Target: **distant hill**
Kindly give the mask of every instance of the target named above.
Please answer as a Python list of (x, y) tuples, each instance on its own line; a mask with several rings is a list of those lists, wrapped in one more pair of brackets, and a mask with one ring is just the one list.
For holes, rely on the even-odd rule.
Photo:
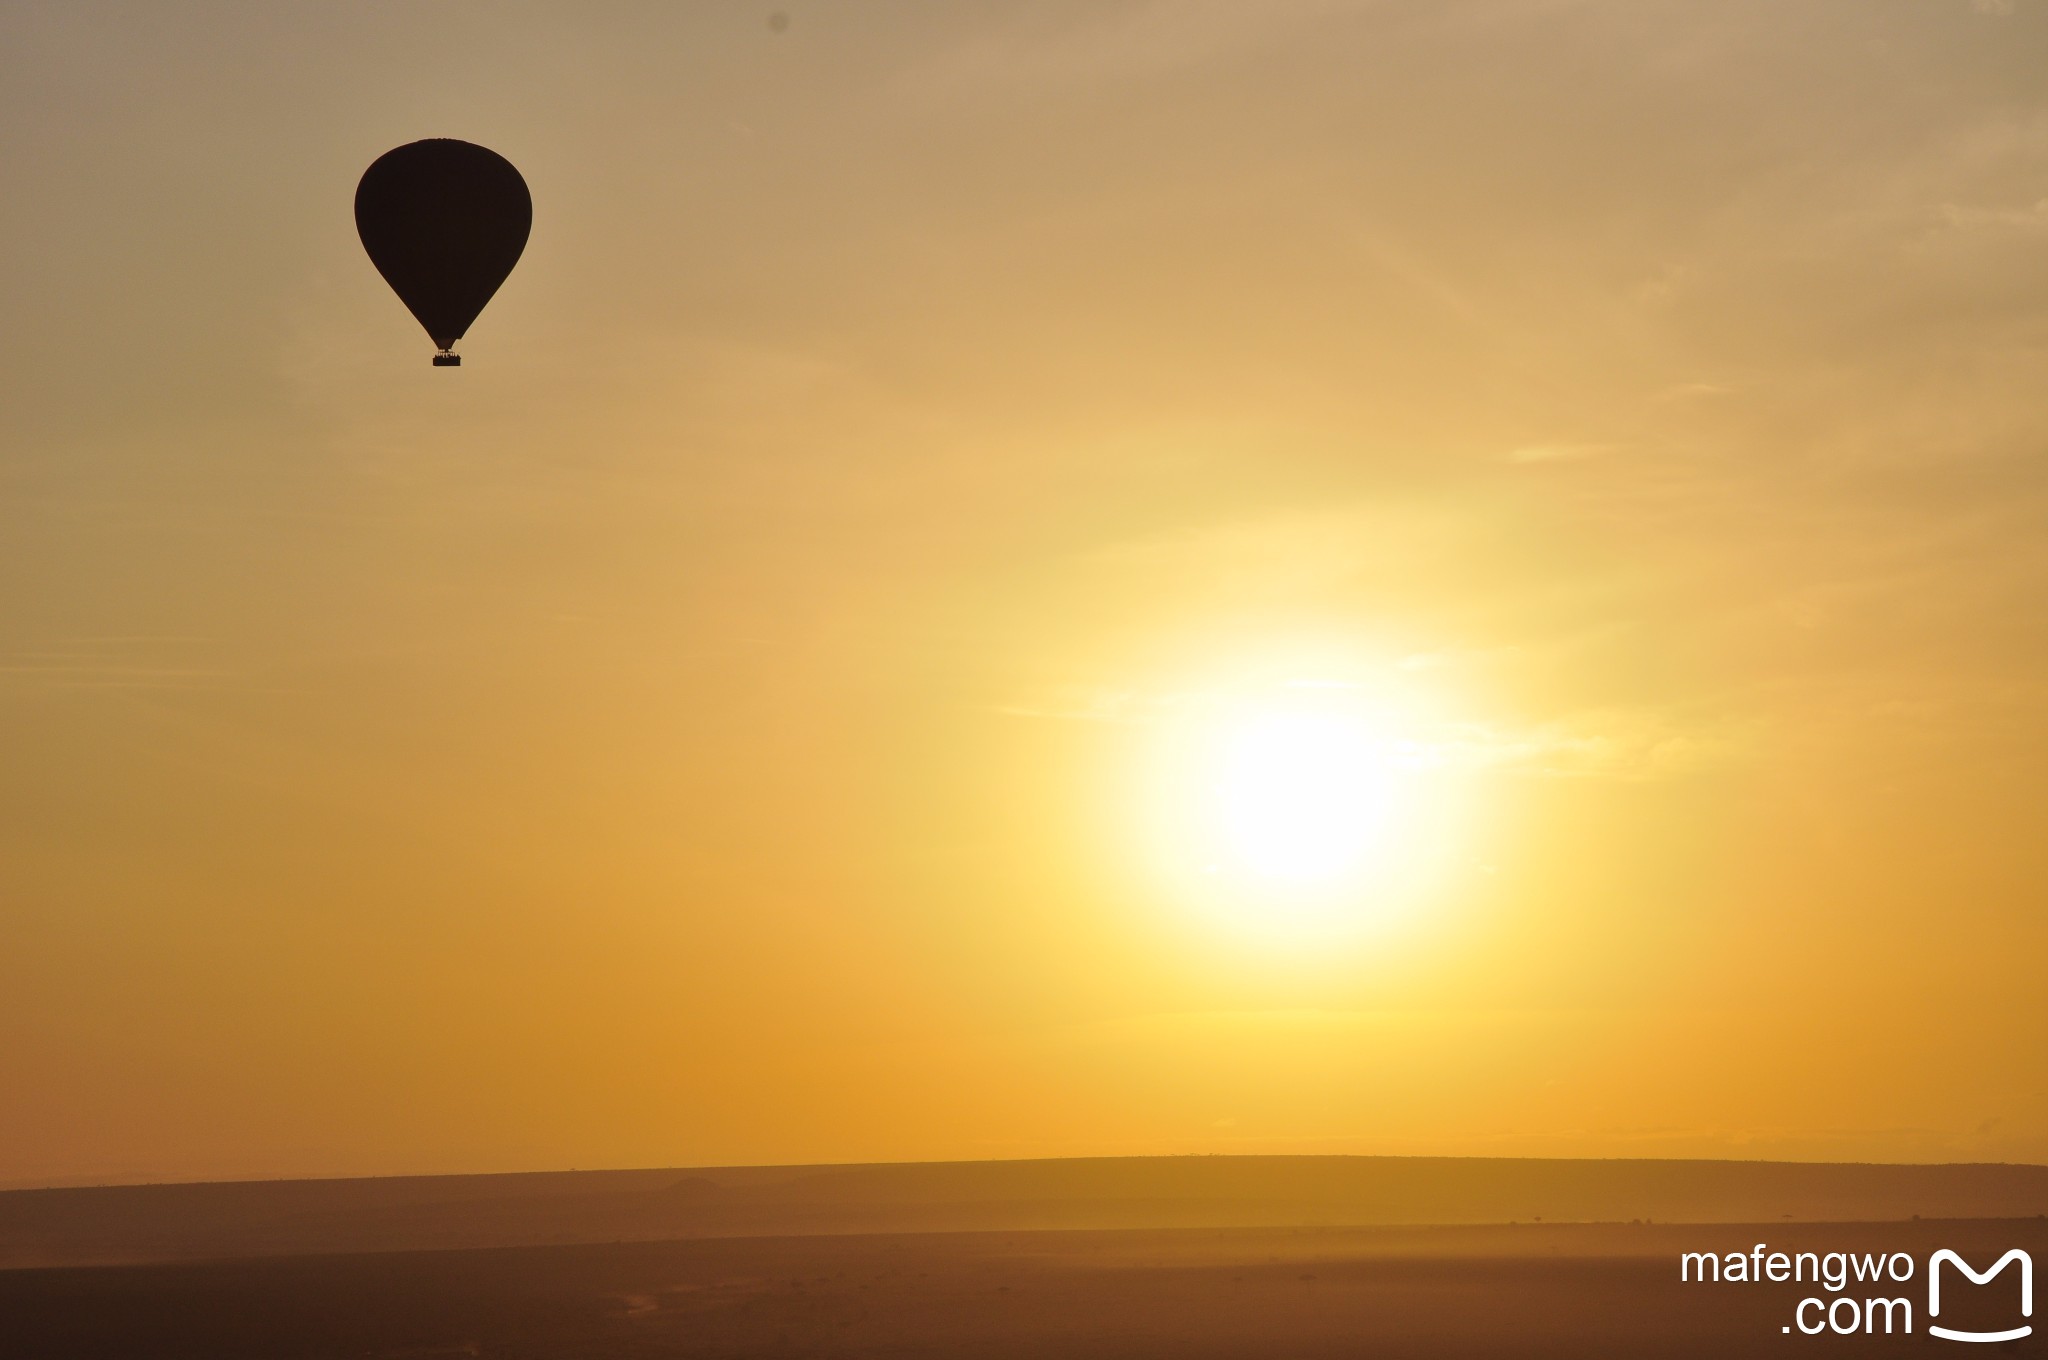
[(0, 1192), (0, 1267), (699, 1238), (940, 1231), (1653, 1221), (1707, 1223), (2032, 1217), (2048, 1213), (2048, 1167), (1999, 1164), (1905, 1165), (1716, 1161), (1319, 1157), (1185, 1157), (613, 1171), (46, 1189)]

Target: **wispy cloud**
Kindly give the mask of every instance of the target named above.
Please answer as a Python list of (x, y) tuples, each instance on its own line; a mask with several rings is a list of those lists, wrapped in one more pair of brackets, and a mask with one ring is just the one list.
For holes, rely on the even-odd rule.
[(138, 636), (59, 639), (0, 655), (0, 682), (59, 690), (157, 690), (190, 689), (220, 684), (233, 678), (234, 672), (220, 667), (172, 661), (165, 654), (189, 649), (193, 639)]
[(1621, 447), (1610, 443), (1552, 442), (1520, 446), (1509, 451), (1505, 456), (1505, 461), (1517, 465), (1527, 465), (1582, 461), (1607, 455)]
[[(1577, 713), (1527, 725), (1444, 719), (1396, 722), (1393, 735), (1425, 766), (1567, 778), (1650, 780), (1681, 777), (1741, 762), (1756, 750), (1754, 721), (1738, 718), (1684, 718), (1652, 709), (1610, 709)], [(1074, 686), (995, 706), (996, 713), (1033, 720), (1130, 725), (1197, 723), (1218, 710), (1217, 695), (1182, 691), (1147, 692), (1138, 688)]]

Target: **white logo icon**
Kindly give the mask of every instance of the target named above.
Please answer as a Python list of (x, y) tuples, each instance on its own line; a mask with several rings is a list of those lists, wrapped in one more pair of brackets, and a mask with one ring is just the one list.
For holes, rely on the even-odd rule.
[[(1946, 1249), (1937, 1250), (1929, 1261), (1929, 1295), (1928, 1312), (1930, 1319), (1940, 1314), (1941, 1265), (1945, 1262), (1951, 1263), (1972, 1282), (1980, 1285), (1988, 1283), (2008, 1265), (2017, 1261), (2020, 1267), (2022, 1316), (2032, 1316), (2033, 1280), (2031, 1257), (2026, 1251), (2016, 1248), (2009, 1251), (1987, 1270), (1980, 1273), (1954, 1251)], [(2020, 1339), (2031, 1335), (2031, 1324), (1999, 1332), (1977, 1332), (1948, 1329), (1930, 1322), (1928, 1330), (1935, 1336), (1955, 1341), (1989, 1343)]]

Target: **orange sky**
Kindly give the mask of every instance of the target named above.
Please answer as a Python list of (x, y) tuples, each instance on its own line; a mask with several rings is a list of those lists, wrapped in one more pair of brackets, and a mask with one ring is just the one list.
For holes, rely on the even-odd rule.
[[(2043, 801), (2048, 792), (2048, 5), (2029, 0), (1552, 0), (790, 5), (784, 32), (754, 6), (5, 4), (0, 21), (0, 1182), (1142, 1152), (1325, 1151), (2048, 1160)], [(1352, 885), (1323, 933), (1291, 931), (1255, 892), (1216, 909), (1199, 835), (1174, 821), (1221, 714), (1310, 691), (1357, 703), (1417, 755), (1403, 873)], [(348, 210), (357, 175), (389, 146), (435, 134), (482, 141), (521, 166), (537, 204), (528, 254), (447, 371), (362, 256)]]

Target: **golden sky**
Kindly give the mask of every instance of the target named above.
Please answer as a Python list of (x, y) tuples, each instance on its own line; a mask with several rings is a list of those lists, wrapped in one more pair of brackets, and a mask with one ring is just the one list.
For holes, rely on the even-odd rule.
[[(929, 3), (713, 4), (31, 4), (0, 9), (0, 1182), (1113, 1153), (1276, 1151), (2048, 1160), (2048, 834), (2048, 4), (2037, 0), (1221, 0)], [(532, 244), (448, 371), (361, 254), (349, 210), (357, 176), (383, 150), (427, 135), (481, 141), (522, 168), (536, 200)], [(1259, 873), (1233, 836), (1371, 804), (1377, 848), (1312, 890)], [(1307, 791), (1239, 748), (1306, 711), (1304, 755), (1370, 748), (1371, 790)]]

